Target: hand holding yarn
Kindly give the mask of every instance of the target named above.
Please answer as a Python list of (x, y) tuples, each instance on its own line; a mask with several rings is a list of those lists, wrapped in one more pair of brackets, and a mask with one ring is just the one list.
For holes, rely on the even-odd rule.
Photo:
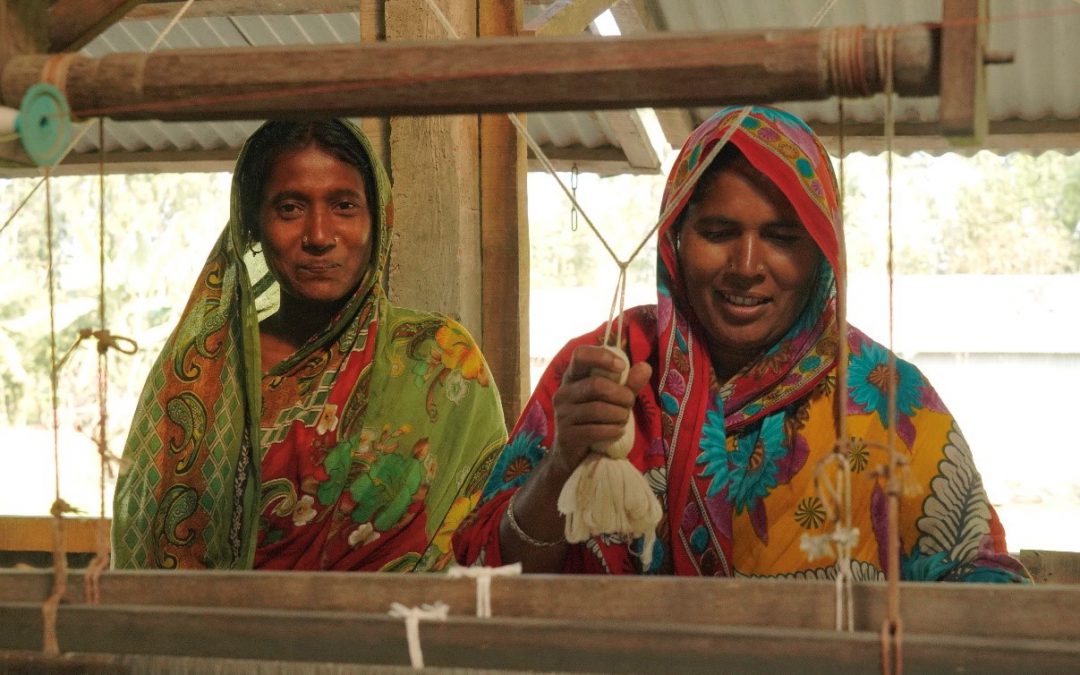
[[(644, 537), (641, 558), (646, 570), (651, 562), (656, 527), (662, 515), (661, 506), (643, 476), (627, 459), (635, 440), (635, 423), (631, 410), (621, 435), (615, 439), (594, 441), (590, 445), (590, 451), (565, 483), (558, 499), (558, 509), (565, 517), (565, 531), (567, 542), (579, 542), (600, 534), (619, 534), (629, 537)], [(604, 346), (619, 359), (621, 367), (618, 372), (597, 368), (591, 369), (590, 376), (602, 376), (625, 386), (630, 370), (630, 364), (625, 354), (616, 347)]]

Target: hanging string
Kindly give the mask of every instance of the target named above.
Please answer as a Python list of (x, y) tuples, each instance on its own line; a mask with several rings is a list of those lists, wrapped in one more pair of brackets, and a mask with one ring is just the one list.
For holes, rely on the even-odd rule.
[(574, 203), (571, 207), (571, 213), (570, 220), (571, 224), (570, 228), (572, 232), (576, 232), (578, 228), (578, 216), (579, 212), (576, 203), (579, 173), (577, 164), (574, 163), (571, 170), (571, 185), (572, 195), (574, 199)]
[(820, 8), (811, 21), (811, 27), (817, 27), (836, 4), (836, 0), (826, 0), (825, 4)]
[(59, 655), (59, 649), (56, 624), (58, 608), (67, 588), (67, 568), (64, 535), (63, 514), (75, 510), (60, 497), (59, 416), (58, 391), (58, 367), (56, 344), (56, 313), (54, 267), (54, 239), (51, 203), (51, 171), (47, 168), (44, 176), (45, 196), (47, 254), (47, 287), (49, 307), (50, 341), (50, 376), (53, 440), (54, 480), (55, 497), (50, 512), (53, 518), (53, 587), (51, 595), (47, 598), (42, 607), (43, 621), (43, 651), (48, 655)]
[(884, 132), (886, 149), (888, 254), (887, 263), (888, 285), (888, 342), (887, 439), (889, 462), (886, 477), (888, 545), (887, 556), (887, 580), (888, 588), (887, 615), (883, 622), (881, 632), (881, 662), (883, 675), (902, 675), (902, 620), (900, 616), (899, 581), (900, 577), (899, 497), (901, 490), (901, 469), (897, 447), (896, 423), (897, 419), (897, 366), (894, 348), (894, 273), (893, 186), (893, 147), (895, 131), (895, 121), (893, 103), (894, 31), (883, 31), (878, 34), (876, 49), (879, 73), (884, 79)]
[[(0, 230), (0, 235), (14, 219), (37, 190), (44, 184), (46, 179), (43, 177), (32, 187), (30, 191), (19, 204), (6, 220)], [(56, 166), (60, 164), (75, 147), (91, 127), (91, 123), (88, 122), (82, 125), (82, 128), (69, 144), (67, 148), (56, 162)]]
[(106, 279), (105, 255), (106, 243), (105, 210), (105, 118), (98, 119), (99, 170), (99, 309), (99, 334), (97, 373), (99, 412), (97, 447), (99, 455), (99, 516), (96, 529), (95, 556), (88, 565), (84, 580), (84, 596), (88, 604), (100, 604), (100, 575), (109, 567), (110, 547), (108, 536), (108, 523), (105, 516), (106, 474), (111, 473), (110, 456), (107, 443), (108, 348), (111, 337), (106, 328), (106, 303), (105, 299)]
[(442, 602), (437, 602), (433, 604), (425, 604), (419, 607), (408, 607), (400, 603), (395, 602), (391, 606), (389, 613), (391, 617), (405, 619), (407, 642), (411, 665), (414, 670), (420, 670), (424, 668), (424, 662), (419, 633), (419, 623), (420, 619), (446, 621), (448, 614), (449, 606)]
[(194, 1), (195, 0), (187, 0), (184, 5), (180, 8), (156, 39), (148, 51), (149, 52), (155, 51), (165, 38), (187, 11)]
[[(617, 335), (622, 335), (623, 310), (625, 305), (626, 273), (628, 267), (649, 241), (665, 220), (670, 215), (702, 173), (717, 155), (751, 110), (748, 106), (741, 109), (735, 121), (706, 157), (696, 165), (694, 170), (653, 226), (643, 238), (627, 259), (621, 259), (576, 199), (576, 190), (571, 190), (560, 177), (551, 162), (516, 114), (508, 112), (507, 117), (549, 175), (553, 177), (573, 207), (582, 217), (619, 269), (619, 277), (605, 332), (605, 345), (610, 335), (612, 324), (616, 320), (615, 307), (619, 307)], [(452, 39), (461, 38), (434, 0), (424, 0), (427, 6)]]

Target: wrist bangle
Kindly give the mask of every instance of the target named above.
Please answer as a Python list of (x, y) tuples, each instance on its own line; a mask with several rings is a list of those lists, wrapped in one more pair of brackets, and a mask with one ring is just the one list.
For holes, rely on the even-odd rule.
[(510, 498), (507, 505), (506, 513), (510, 527), (519, 539), (533, 547), (544, 548), (557, 546), (566, 543), (565, 537), (555, 541), (544, 541), (536, 539), (525, 533), (516, 520), (514, 512), (514, 502), (520, 491), (518, 489)]

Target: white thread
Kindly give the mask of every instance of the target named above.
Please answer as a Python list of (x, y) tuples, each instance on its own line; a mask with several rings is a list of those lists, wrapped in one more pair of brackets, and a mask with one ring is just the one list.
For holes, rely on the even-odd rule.
[(448, 577), (454, 579), (471, 578), (476, 580), (476, 600), (477, 604), (476, 613), (477, 618), (492, 618), (491, 599), (491, 577), (503, 577), (521, 575), (522, 567), (520, 562), (513, 564), (496, 567), (465, 567), (459, 566), (451, 567), (447, 572)]
[[(825, 4), (822, 6), (814, 17), (811, 22), (811, 27), (817, 27), (833, 7), (836, 3), (836, 0), (827, 0)], [(1076, 1), (1080, 2), (1080, 0)]]
[(187, 0), (186, 2), (157, 37), (155, 41), (147, 52), (154, 52), (164, 39), (187, 11), (194, 1), (195, 0)]
[(394, 602), (389, 612), (390, 617), (405, 619), (407, 641), (411, 665), (413, 669), (419, 670), (425, 668), (419, 634), (419, 623), (420, 619), (444, 621), (447, 619), (449, 606), (442, 602), (437, 602), (433, 604), (425, 604), (418, 607), (408, 607), (400, 603)]

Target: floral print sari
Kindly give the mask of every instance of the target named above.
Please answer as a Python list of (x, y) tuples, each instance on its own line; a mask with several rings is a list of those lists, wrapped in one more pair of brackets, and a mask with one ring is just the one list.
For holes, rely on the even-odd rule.
[(389, 182), (361, 131), (346, 122), (372, 161), (378, 204), (372, 205), (376, 242), (364, 280), (329, 326), (283, 362), (262, 373), (258, 321), (275, 310), (278, 289), (260, 249), (248, 245), (240, 219), (238, 171), (233, 182), (232, 217), (207, 260), (179, 324), (150, 373), (132, 424), (115, 497), (113, 535), (114, 560), (117, 567), (326, 569), (414, 571), (440, 569), (451, 561), (450, 534), (477, 500), (506, 434), (499, 396), (484, 358), (466, 329), (448, 317), (391, 306), (381, 282), (389, 259), (393, 222)]
[[(566, 572), (815, 578), (835, 578), (839, 563), (836, 556), (813, 559), (800, 542), (829, 533), (828, 508), (815, 479), (816, 469), (835, 452), (838, 431), (837, 362), (841, 338), (837, 318), (837, 274), (842, 256), (837, 188), (829, 157), (812, 131), (800, 119), (777, 109), (759, 106), (722, 110), (697, 129), (687, 141), (670, 174), (664, 196), (658, 246), (658, 303), (628, 310), (620, 343), (632, 362), (646, 361), (653, 367), (652, 381), (639, 393), (634, 410), (637, 437), (629, 458), (644, 474), (664, 508), (649, 569), (641, 568), (641, 541), (606, 534), (571, 546), (564, 566)], [(676, 235), (679, 219), (704, 169), (728, 133), (742, 154), (783, 191), (824, 256), (804, 311), (782, 339), (725, 383), (716, 381), (702, 329), (689, 304), (678, 265)], [(901, 578), (916, 580), (1023, 581), (1028, 576), (1006, 552), (1003, 530), (986, 496), (964, 436), (928, 381), (911, 363), (897, 361), (897, 447), (905, 461), (908, 487), (900, 502)], [(880, 468), (888, 464), (887, 350), (853, 327), (848, 330), (849, 374), (846, 414), (852, 493), (852, 524), (861, 533), (851, 550), (849, 573), (861, 580), (884, 578), (887, 556), (886, 478)], [(554, 435), (553, 397), (577, 345), (603, 343), (603, 326), (566, 344), (548, 367), (500, 456), (478, 507), (454, 538), (459, 563), (500, 565), (499, 524), (509, 500), (550, 448)]]

